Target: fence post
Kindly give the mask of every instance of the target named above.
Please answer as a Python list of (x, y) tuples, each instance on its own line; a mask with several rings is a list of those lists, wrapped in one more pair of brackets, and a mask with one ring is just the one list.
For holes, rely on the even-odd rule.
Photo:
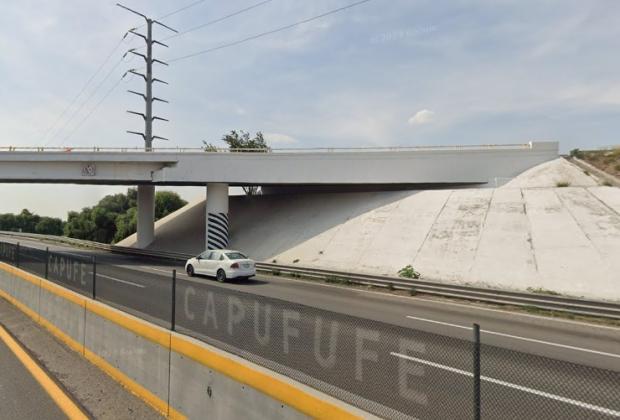
[(473, 359), (473, 377), (474, 407), (473, 405), (474, 413), (474, 420), (480, 420), (481, 416), (481, 406), (480, 367), (480, 326), (474, 322), (473, 327), (474, 340)]
[(16, 247), (16, 254), (15, 259), (16, 259), (15, 263), (16, 267), (20, 268), (20, 244), (21, 243), (17, 242)]
[(92, 259), (93, 276), (92, 283), (93, 283), (92, 288), (92, 297), (95, 301), (96, 299), (96, 282), (97, 274), (96, 266), (97, 268), (96, 260), (96, 256), (93, 256)]
[(49, 247), (46, 247), (46, 251), (45, 258), (46, 259), (45, 264), (45, 279), (48, 279), (49, 273)]
[(172, 273), (172, 287), (171, 300), (172, 298), (171, 305), (171, 330), (173, 331), (175, 330), (176, 318), (176, 285), (177, 273), (175, 268)]

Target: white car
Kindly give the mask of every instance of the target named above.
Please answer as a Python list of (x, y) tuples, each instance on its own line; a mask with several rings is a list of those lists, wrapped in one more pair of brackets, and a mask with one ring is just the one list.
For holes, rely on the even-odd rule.
[(241, 278), (246, 279), (256, 275), (256, 271), (255, 262), (239, 251), (231, 250), (208, 250), (195, 257), (188, 260), (185, 266), (186, 272), (190, 278), (197, 274), (201, 275), (214, 276), (220, 282), (224, 282), (228, 279)]

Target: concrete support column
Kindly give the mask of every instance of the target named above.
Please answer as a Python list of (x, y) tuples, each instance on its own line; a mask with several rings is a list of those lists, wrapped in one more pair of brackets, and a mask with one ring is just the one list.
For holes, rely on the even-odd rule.
[(137, 201), (138, 199), (137, 208), (138, 212), (137, 219), (137, 248), (145, 248), (153, 242), (154, 238), (155, 210), (155, 187), (151, 185), (139, 185), (138, 188)]
[(207, 188), (206, 213), (207, 222), (206, 225), (206, 249), (226, 249), (229, 244), (229, 223), (228, 218), (229, 200), (228, 193), (229, 185), (224, 183), (208, 183)]

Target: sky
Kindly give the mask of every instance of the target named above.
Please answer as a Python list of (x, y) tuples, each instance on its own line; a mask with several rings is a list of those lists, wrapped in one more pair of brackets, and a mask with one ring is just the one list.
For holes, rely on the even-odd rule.
[[(329, 147), (523, 143), (533, 140), (559, 140), (563, 152), (575, 148), (595, 148), (618, 144), (620, 108), (620, 1), (455, 1), (373, 0), (336, 14), (248, 42), (183, 59), (178, 58), (227, 44), (356, 2), (352, 0), (259, 0), (195, 1), (125, 0), (125, 5), (157, 18), (188, 5), (187, 9), (161, 19), (165, 24), (183, 32), (259, 3), (263, 3), (245, 12), (176, 37), (165, 28), (155, 27), (154, 35), (170, 47), (155, 47), (156, 57), (171, 63), (168, 67), (155, 65), (155, 75), (170, 84), (155, 86), (155, 95), (171, 102), (155, 104), (155, 113), (171, 121), (155, 123), (155, 134), (171, 139), (157, 144), (164, 147), (200, 147), (203, 140), (222, 146), (221, 136), (232, 129), (263, 132), (272, 147)], [(24, 0), (3, 4), (0, 29), (0, 146), (67, 146), (140, 147), (142, 138), (124, 132), (130, 130), (142, 131), (142, 120), (125, 112), (143, 108), (142, 98), (126, 93), (127, 89), (143, 90), (143, 79), (130, 75), (120, 79), (126, 70), (144, 65), (140, 58), (124, 52), (145, 42), (132, 34), (121, 40), (127, 30), (144, 22), (107, 0)], [(66, 217), (66, 211), (92, 205), (107, 193), (122, 191), (127, 187), (0, 185), (0, 213), (21, 211), (25, 207), (44, 215)], [(177, 188), (189, 201), (205, 194), (203, 188)]]

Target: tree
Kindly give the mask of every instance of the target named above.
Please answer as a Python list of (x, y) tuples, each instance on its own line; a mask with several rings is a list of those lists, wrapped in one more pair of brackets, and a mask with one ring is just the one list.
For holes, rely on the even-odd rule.
[(63, 222), (60, 218), (41, 217), (40, 221), (36, 224), (35, 229), (35, 233), (47, 235), (51, 235), (60, 236), (63, 234)]
[(65, 236), (71, 237), (77, 239), (92, 240), (96, 227), (95, 223), (92, 221), (90, 216), (91, 212), (91, 208), (83, 208), (81, 212), (72, 211), (68, 213), (68, 219), (64, 227), (64, 232)]
[[(69, 212), (67, 222), (57, 218), (41, 217), (25, 209), (18, 214), (0, 214), (0, 230), (25, 232), (52, 235), (63, 235), (74, 238), (106, 243), (115, 243), (135, 233), (137, 228), (137, 191), (134, 187), (125, 194), (108, 195), (101, 199), (98, 204), (92, 207), (85, 207), (80, 212), (73, 211)], [(155, 219), (157, 220), (168, 215), (188, 204), (177, 193), (166, 191), (160, 191), (155, 194)]]
[(116, 243), (131, 235), (137, 231), (137, 207), (132, 207), (124, 214), (118, 216), (116, 220), (116, 232), (113, 241)]
[[(267, 144), (261, 131), (256, 133), (254, 137), (250, 137), (250, 132), (231, 130), (230, 133), (224, 135), (221, 140), (227, 144), (231, 152), (251, 152), (266, 153), (271, 151), (271, 149)], [(242, 188), (247, 195), (257, 195), (259, 186), (247, 186)], [(217, 147), (210, 143), (203, 141), (203, 150), (210, 152), (217, 151)]]
[[(137, 229), (137, 189), (128, 189), (127, 194), (118, 194), (105, 196), (97, 205), (90, 208), (85, 208), (80, 212), (70, 212), (64, 231), (65, 235), (71, 237), (105, 243), (115, 243), (135, 233)], [(187, 203), (174, 192), (161, 191), (156, 193), (155, 200), (155, 216), (157, 220), (183, 207)]]
[(36, 215), (32, 213), (27, 209), (23, 209), (21, 213), (17, 217), (17, 224), (18, 230), (24, 232), (28, 232), (32, 233), (35, 232), (35, 227), (40, 220), (40, 216)]
[(162, 191), (156, 193), (155, 200), (155, 215), (156, 219), (160, 219), (172, 213), (188, 203), (177, 194), (169, 191)]
[(53, 235), (62, 235), (64, 222), (59, 218), (42, 217), (33, 213), (26, 209), (24, 209), (18, 214), (0, 214), (0, 230), (11, 231), (19, 231), (29, 233), (35, 233)]
[(229, 147), (233, 152), (237, 151), (250, 152), (268, 152), (270, 149), (267, 144), (261, 131), (256, 133), (255, 137), (251, 138), (249, 133), (242, 130), (238, 131), (233, 130), (228, 134), (224, 135), (222, 139)]

